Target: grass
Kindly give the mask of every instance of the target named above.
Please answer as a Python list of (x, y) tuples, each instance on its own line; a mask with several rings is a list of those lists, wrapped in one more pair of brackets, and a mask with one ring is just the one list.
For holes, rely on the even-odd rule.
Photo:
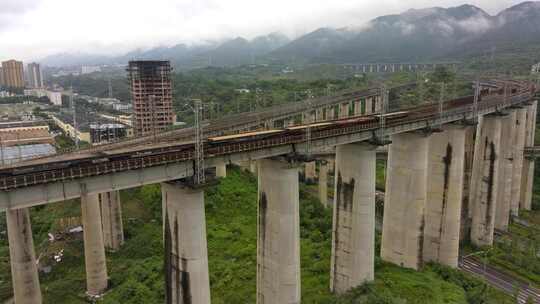
[[(374, 282), (360, 287), (338, 298), (328, 291), (331, 243), (331, 210), (323, 208), (318, 201), (316, 193), (310, 192), (306, 186), (301, 185), (301, 255), (302, 277), (302, 303), (470, 303), (508, 303), (509, 298), (484, 286), (480, 281), (457, 271), (438, 266), (429, 266), (418, 272), (401, 268), (376, 259), (376, 278)], [(220, 185), (206, 191), (207, 234), (212, 300), (213, 304), (238, 303), (255, 303), (256, 275), (256, 244), (257, 184), (254, 176), (236, 169), (228, 172), (228, 177), (222, 180)], [(163, 254), (162, 231), (160, 210), (161, 202), (159, 186), (147, 186), (139, 189), (122, 192), (123, 211), (126, 242), (122, 249), (114, 253), (107, 253), (107, 259), (110, 289), (104, 297), (101, 303), (164, 303)], [(45, 303), (85, 303), (85, 277), (82, 239), (56, 243), (54, 247), (42, 245), (37, 251), (65, 249), (63, 262), (54, 265), (52, 273), (40, 276)], [(78, 201), (73, 201), (66, 204), (56, 204), (32, 209), (32, 219), (35, 230), (36, 243), (55, 227), (55, 218), (62, 216), (77, 216), (79, 212)], [(7, 272), (0, 272), (0, 299), (10, 298), (11, 289), (10, 282), (1, 276)], [(7, 243), (0, 244), (0, 256), (6, 255)], [(0, 270), (10, 266), (8, 262), (0, 260)], [(486, 297), (490, 302), (477, 302), (478, 297)]]

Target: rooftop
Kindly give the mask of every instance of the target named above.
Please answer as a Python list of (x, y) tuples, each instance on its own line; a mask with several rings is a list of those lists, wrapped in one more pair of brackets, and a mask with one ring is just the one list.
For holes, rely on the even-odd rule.
[(15, 163), (24, 160), (41, 156), (51, 155), (56, 153), (55, 148), (50, 144), (34, 144), (32, 145), (27, 145), (4, 147), (0, 148), (0, 164), (6, 165)]

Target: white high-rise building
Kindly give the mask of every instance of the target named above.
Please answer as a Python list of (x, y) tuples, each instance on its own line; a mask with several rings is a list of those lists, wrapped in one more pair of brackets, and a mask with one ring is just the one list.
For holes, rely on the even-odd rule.
[(27, 69), (29, 85), (32, 88), (43, 88), (43, 78), (39, 63), (31, 63), (27, 65)]

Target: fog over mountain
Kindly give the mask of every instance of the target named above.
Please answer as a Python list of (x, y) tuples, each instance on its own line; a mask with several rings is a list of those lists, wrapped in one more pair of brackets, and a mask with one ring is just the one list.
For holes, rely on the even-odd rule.
[(270, 55), (283, 60), (302, 59), (312, 62), (364, 62), (385, 61), (389, 62), (404, 61), (420, 61), (432, 58), (450, 57), (458, 55), (464, 52), (479, 51), (499, 46), (501, 47), (510, 42), (526, 44), (533, 43), (540, 43), (540, 2), (525, 2), (502, 11), (493, 17), (480, 8), (470, 5), (464, 5), (447, 9), (439, 7), (407, 11), (399, 15), (389, 15), (376, 18), (361, 28), (321, 29), (306, 35), (275, 51)]
[(540, 44), (540, 2), (524, 2), (506, 9), (495, 15), (490, 15), (481, 8), (471, 5), (464, 5), (447, 8), (436, 7), (421, 9), (411, 9), (400, 14), (377, 17), (363, 25), (340, 28), (320, 28), (290, 41), (285, 35), (278, 33), (260, 36), (250, 40), (238, 37), (222, 42), (191, 46), (181, 44), (171, 47), (163, 47), (142, 51), (134, 51), (122, 56), (115, 57), (71, 55), (67, 54), (48, 56), (41, 61), (51, 66), (110, 63), (124, 63), (131, 59), (170, 59), (179, 68), (189, 68), (207, 66), (233, 66), (272, 60), (287, 63), (322, 63), (423, 61), (433, 59), (454, 57), (518, 43), (524, 46), (536, 44)]

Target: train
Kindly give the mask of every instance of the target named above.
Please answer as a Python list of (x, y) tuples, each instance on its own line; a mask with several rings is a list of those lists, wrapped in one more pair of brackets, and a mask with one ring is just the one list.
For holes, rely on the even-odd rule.
[[(174, 153), (185, 153), (192, 158), (194, 141), (184, 141), (179, 144), (178, 139), (166, 140), (158, 143), (149, 143), (136, 146), (121, 147), (107, 151), (84, 151), (77, 153), (27, 161), (11, 167), (0, 168), (0, 178), (18, 176), (35, 173), (41, 173), (68, 169), (75, 170), (103, 163), (121, 160), (143, 159), (149, 156), (157, 156)], [(208, 137), (204, 143), (205, 150), (211, 156), (213, 148), (223, 145), (254, 142), (265, 139), (287, 136), (304, 136), (308, 127), (315, 132), (334, 128), (338, 125), (345, 127), (360, 124), (372, 124), (374, 128), (383, 117), (390, 123), (395, 123), (401, 120), (409, 120), (428, 116), (438, 112), (438, 104), (420, 105), (403, 111), (391, 112), (383, 115), (378, 114), (355, 116), (342, 119), (304, 124), (281, 128), (267, 130), (251, 131), (246, 133)], [(490, 88), (484, 88), (481, 93), (480, 100), (487, 94), (504, 95), (504, 88), (496, 84), (484, 84)], [(460, 107), (471, 103), (474, 96), (468, 96), (444, 103), (446, 107)], [(507, 93), (514, 96), (524, 90), (517, 90), (519, 83), (511, 86)]]

